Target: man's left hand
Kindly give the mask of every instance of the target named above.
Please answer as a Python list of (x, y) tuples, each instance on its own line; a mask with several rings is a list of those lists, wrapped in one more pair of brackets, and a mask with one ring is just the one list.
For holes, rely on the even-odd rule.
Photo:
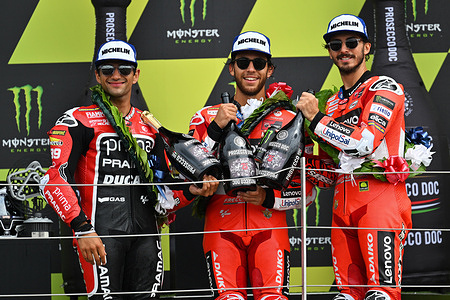
[(237, 195), (240, 199), (244, 201), (255, 205), (260, 206), (262, 205), (266, 197), (266, 192), (262, 187), (258, 186), (257, 187), (256, 191), (239, 192), (238, 191)]
[(218, 187), (219, 183), (215, 177), (210, 175), (206, 175), (203, 177), (202, 188), (198, 188), (198, 187), (194, 185), (190, 185), (189, 190), (192, 194), (198, 196), (198, 195), (208, 197), (208, 196), (212, 196), (216, 191)]
[(318, 99), (312, 94), (308, 92), (303, 92), (296, 105), (296, 108), (302, 112), (306, 119), (310, 120), (311, 122), (319, 111), (318, 104)]

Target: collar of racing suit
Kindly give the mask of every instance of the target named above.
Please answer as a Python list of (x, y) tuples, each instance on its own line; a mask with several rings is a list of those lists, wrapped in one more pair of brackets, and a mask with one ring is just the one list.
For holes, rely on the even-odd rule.
[(344, 86), (341, 86), (340, 90), (338, 94), (338, 95), (341, 100), (346, 99), (348, 99), (357, 89), (360, 85), (372, 76), (371, 72), (370, 71), (366, 71), (357, 81), (353, 86), (348, 89), (344, 89)]

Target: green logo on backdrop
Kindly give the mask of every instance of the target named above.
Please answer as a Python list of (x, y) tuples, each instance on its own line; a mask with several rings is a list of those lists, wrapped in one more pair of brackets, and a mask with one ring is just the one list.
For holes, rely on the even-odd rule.
[[(28, 136), (30, 132), (31, 125), (30, 116), (32, 109), (32, 103), (35, 101), (37, 105), (38, 112), (38, 116), (37, 127), (40, 129), (42, 121), (42, 99), (43, 89), (41, 85), (33, 88), (30, 84), (19, 87), (12, 87), (7, 90), (10, 91), (14, 94), (13, 102), (15, 106), (15, 118), (17, 126), (18, 131), (21, 132), (21, 128), (20, 123), (22, 115), (21, 112), (22, 104), (26, 107), (24, 116), (27, 135)], [(22, 93), (25, 96), (21, 97)], [(33, 100), (34, 94), (35, 96)]]
[[(417, 0), (410, 0), (412, 5), (414, 21), (416, 21), (417, 13)], [(430, 0), (425, 0), (424, 5), (424, 9), (426, 15), (428, 13), (429, 1)], [(405, 0), (405, 5), (406, 3), (409, 0)]]
[[(195, 23), (195, 12), (194, 7), (197, 1), (198, 0), (190, 0), (189, 8), (191, 24), (192, 24), (191, 27), (194, 27)], [(180, 0), (180, 11), (183, 23), (186, 23), (185, 18), (185, 8), (188, 0)], [(202, 16), (203, 20), (205, 20), (207, 12), (207, 0), (202, 0)]]

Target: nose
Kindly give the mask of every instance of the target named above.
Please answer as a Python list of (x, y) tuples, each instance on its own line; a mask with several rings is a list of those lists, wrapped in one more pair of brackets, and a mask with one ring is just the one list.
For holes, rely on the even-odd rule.
[(121, 78), (122, 76), (119, 71), (118, 67), (115, 67), (112, 75), (110, 76), (113, 78)]
[(346, 45), (345, 40), (342, 44), (340, 51), (343, 52), (347, 52), (351, 50), (352, 49), (349, 49)]
[(249, 66), (248, 65), (247, 70), (254, 71), (256, 71), (255, 67), (254, 69), (253, 61), (250, 61)]

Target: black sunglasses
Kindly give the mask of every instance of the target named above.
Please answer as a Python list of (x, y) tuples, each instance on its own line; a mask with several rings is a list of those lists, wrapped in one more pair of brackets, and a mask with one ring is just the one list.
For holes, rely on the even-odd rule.
[[(343, 42), (340, 40), (332, 40), (327, 44), (331, 50), (335, 51), (339, 51), (342, 47)], [(346, 47), (349, 49), (353, 49), (357, 47), (360, 40), (362, 39), (358, 38), (348, 38), (345, 42)]]
[[(114, 72), (116, 68), (112, 65), (102, 65), (98, 68), (104, 76), (111, 76)], [(118, 69), (120, 74), (124, 76), (128, 76), (135, 68), (134, 66), (130, 65), (121, 65), (116, 69)]]
[(246, 57), (242, 57), (231, 61), (233, 62), (232, 63), (236, 62), (237, 66), (241, 69), (244, 70), (248, 68), (251, 61), (253, 63), (253, 67), (257, 70), (261, 70), (265, 68), (268, 61), (263, 59), (264, 58), (256, 58), (252, 60)]

